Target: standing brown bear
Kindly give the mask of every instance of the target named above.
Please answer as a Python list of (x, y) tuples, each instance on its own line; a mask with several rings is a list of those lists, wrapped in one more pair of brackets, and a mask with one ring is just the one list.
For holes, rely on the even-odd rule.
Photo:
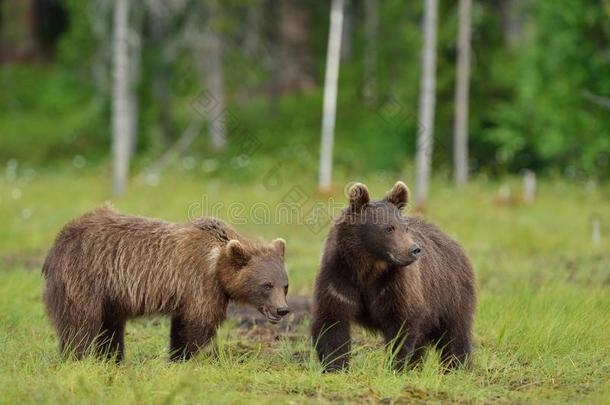
[(408, 204), (409, 192), (404, 183), (398, 182), (382, 201), (371, 201), (366, 186), (358, 183), (351, 187), (349, 205), (336, 219), (327, 237), (315, 288), (312, 338), (320, 360), (328, 371), (335, 371), (348, 366), (350, 347), (350, 324), (354, 322), (368, 329), (381, 332), (394, 355), (394, 366), (399, 369), (420, 359), (426, 345), (437, 344), (442, 352), (442, 360), (452, 366), (464, 362), (471, 352), (471, 331), (476, 302), (475, 280), (471, 264), (460, 245), (435, 226), (417, 217), (401, 215), (401, 210)]
[(189, 223), (178, 224), (120, 214), (109, 207), (103, 207), (68, 223), (59, 234), (44, 263), (42, 270), (45, 278), (44, 299), (48, 314), (57, 331), (61, 352), (81, 358), (89, 351), (121, 361), (124, 355), (124, 333), (126, 320), (142, 315), (163, 314), (171, 316), (170, 354), (172, 360), (188, 359), (213, 338), (220, 323), (225, 319), (228, 302), (232, 300), (253, 305), (261, 311), (269, 321), (276, 322), (289, 312), (286, 299), (288, 280), (284, 265), (285, 242), (278, 238), (268, 246), (246, 238), (221, 221), (211, 218), (202, 218)]

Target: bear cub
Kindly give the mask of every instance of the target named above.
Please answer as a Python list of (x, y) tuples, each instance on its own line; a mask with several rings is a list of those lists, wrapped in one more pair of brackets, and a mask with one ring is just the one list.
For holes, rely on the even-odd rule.
[(188, 359), (213, 338), (218, 327), (225, 318), (228, 302), (232, 300), (254, 306), (271, 322), (277, 322), (289, 312), (286, 299), (288, 280), (284, 265), (285, 241), (277, 239), (268, 245), (246, 238), (225, 223), (212, 218), (203, 218), (181, 224), (120, 214), (109, 207), (102, 207), (67, 224), (57, 237), (45, 260), (42, 270), (45, 280), (43, 296), (48, 315), (56, 329), (62, 353), (72, 355), (79, 359), (89, 352), (121, 361), (124, 356), (124, 336), (126, 320), (139, 316), (162, 314), (171, 316), (170, 356), (172, 360)]
[(315, 286), (312, 337), (319, 358), (327, 371), (336, 371), (348, 366), (350, 347), (350, 324), (355, 323), (382, 334), (393, 355), (394, 367), (400, 370), (419, 361), (426, 346), (435, 344), (441, 351), (442, 361), (448, 366), (455, 366), (465, 362), (472, 350), (471, 333), (476, 303), (475, 279), (470, 261), (459, 244), (433, 225), (416, 216), (403, 216), (401, 212), (409, 201), (409, 191), (404, 183), (398, 181), (383, 200), (371, 201), (366, 186), (358, 183), (351, 187), (349, 193), (349, 206), (335, 219), (327, 237)]

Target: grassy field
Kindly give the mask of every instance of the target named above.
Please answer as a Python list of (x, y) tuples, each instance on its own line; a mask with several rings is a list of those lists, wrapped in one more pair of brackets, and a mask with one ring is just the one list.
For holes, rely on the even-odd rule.
[[(41, 297), (40, 261), (63, 223), (109, 199), (107, 173), (104, 169), (60, 169), (56, 172), (20, 171), (0, 179), (0, 403), (139, 403), (362, 402), (519, 402), (610, 403), (610, 189), (548, 181), (540, 183), (538, 200), (531, 204), (497, 204), (498, 184), (481, 178), (460, 192), (438, 179), (425, 214), (459, 240), (470, 254), (476, 270), (479, 287), (479, 304), (475, 327), (475, 355), (471, 369), (442, 373), (435, 352), (429, 352), (421, 369), (398, 375), (389, 370), (380, 339), (360, 331), (354, 350), (354, 362), (349, 372), (332, 375), (322, 374), (310, 348), (306, 322), (296, 332), (273, 340), (236, 328), (234, 322), (226, 322), (219, 335), (219, 356), (204, 355), (181, 365), (167, 362), (168, 322), (164, 319), (141, 319), (128, 324), (126, 362), (119, 366), (90, 359), (81, 362), (63, 361), (57, 353), (56, 340), (44, 313)], [(222, 201), (223, 207), (216, 206), (215, 214), (236, 223), (237, 228), (269, 240), (280, 235), (288, 241), (287, 261), (293, 294), (310, 294), (326, 227), (283, 221), (265, 224), (251, 219), (256, 202), (273, 208), (298, 185), (308, 198), (304, 206), (329, 198), (315, 193), (314, 179), (295, 175), (273, 185), (259, 179), (232, 183), (187, 171), (177, 171), (153, 181), (134, 180), (127, 195), (112, 202), (124, 212), (181, 221)], [(397, 179), (391, 176), (351, 179), (344, 176), (336, 181), (342, 185), (352, 180), (366, 181), (374, 196), (381, 196)], [(591, 241), (591, 221), (597, 216), (602, 224), (602, 242), (595, 247)], [(228, 209), (234, 201), (246, 206), (245, 214), (234, 216)], [(341, 185), (332, 196), (339, 202), (345, 202)]]

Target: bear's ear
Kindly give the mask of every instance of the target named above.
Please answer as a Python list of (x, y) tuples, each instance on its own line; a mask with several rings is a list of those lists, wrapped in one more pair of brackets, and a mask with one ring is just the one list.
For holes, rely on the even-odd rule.
[(354, 211), (358, 211), (362, 209), (362, 207), (369, 203), (370, 199), (369, 193), (367, 188), (365, 184), (359, 183), (355, 183), (350, 187), (349, 192), (350, 206)]
[(409, 190), (407, 186), (402, 182), (398, 181), (388, 193), (385, 198), (385, 200), (396, 206), (399, 210), (400, 209), (404, 208), (407, 204), (409, 200)]
[(249, 254), (241, 243), (241, 242), (235, 239), (231, 239), (226, 246), (228, 254), (229, 259), (230, 258), (233, 263), (240, 267), (245, 266), (252, 256)]
[(285, 250), (286, 244), (285, 240), (281, 238), (278, 238), (273, 241), (272, 240), (271, 246), (272, 244), (273, 248), (277, 250), (281, 255), (283, 258), (285, 255)]

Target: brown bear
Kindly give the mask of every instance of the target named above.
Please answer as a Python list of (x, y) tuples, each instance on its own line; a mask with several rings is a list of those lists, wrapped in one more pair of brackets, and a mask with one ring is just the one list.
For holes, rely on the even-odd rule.
[(232, 300), (254, 306), (271, 322), (277, 322), (289, 312), (286, 299), (288, 280), (284, 265), (285, 241), (277, 239), (268, 245), (246, 238), (221, 221), (211, 218), (201, 218), (188, 223), (179, 224), (121, 214), (106, 206), (89, 213), (67, 224), (58, 235), (46, 258), (42, 270), (45, 279), (44, 296), (47, 312), (56, 330), (60, 344), (60, 351), (81, 358), (89, 351), (121, 361), (124, 356), (124, 333), (126, 320), (143, 315), (163, 314), (171, 316), (170, 356), (172, 360), (188, 359), (213, 338), (218, 327), (225, 318), (228, 302)]
[(441, 351), (443, 361), (452, 366), (463, 363), (471, 352), (471, 331), (476, 302), (475, 278), (469, 260), (459, 244), (433, 225), (418, 217), (401, 215), (401, 210), (408, 204), (409, 190), (403, 182), (397, 182), (391, 191), (381, 201), (371, 201), (366, 186), (358, 183), (351, 187), (349, 205), (335, 220), (327, 237), (315, 286), (312, 338), (320, 360), (327, 371), (340, 370), (348, 365), (350, 346), (350, 324), (354, 322), (370, 330), (381, 332), (394, 357), (394, 366), (400, 370), (406, 365), (413, 365), (421, 358), (425, 345), (436, 344)]

